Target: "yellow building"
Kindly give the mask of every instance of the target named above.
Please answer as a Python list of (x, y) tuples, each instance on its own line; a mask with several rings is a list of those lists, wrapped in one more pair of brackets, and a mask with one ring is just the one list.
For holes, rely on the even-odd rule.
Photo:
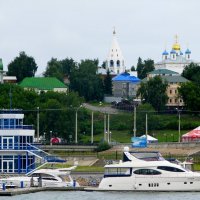
[(175, 107), (180, 107), (184, 106), (184, 104), (183, 99), (179, 97), (178, 90), (182, 82), (183, 83), (188, 82), (188, 80), (176, 72), (166, 69), (157, 69), (147, 74), (147, 78), (146, 78), (141, 81), (147, 81), (151, 78), (155, 77), (156, 76), (160, 76), (162, 79), (167, 81), (168, 85), (167, 90), (166, 92), (168, 97), (168, 101), (166, 105), (168, 108)]

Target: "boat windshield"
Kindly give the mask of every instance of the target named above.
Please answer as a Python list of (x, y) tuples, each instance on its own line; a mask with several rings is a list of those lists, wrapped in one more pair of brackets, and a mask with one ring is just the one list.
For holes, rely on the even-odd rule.
[(159, 152), (130, 152), (130, 154), (139, 159), (147, 161), (161, 161), (165, 160)]
[(130, 176), (132, 172), (132, 168), (124, 167), (123, 168), (119, 167), (108, 167), (110, 168), (105, 168), (104, 178), (105, 177), (116, 176), (120, 177), (118, 176)]

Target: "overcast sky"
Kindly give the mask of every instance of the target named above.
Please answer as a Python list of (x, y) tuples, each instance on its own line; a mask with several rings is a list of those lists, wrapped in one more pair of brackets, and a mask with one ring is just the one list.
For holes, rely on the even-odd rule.
[(194, 60), (200, 61), (200, 0), (0, 0), (0, 56), (3, 60), (4, 70), (7, 70), (7, 65), (18, 55), (20, 51), (24, 51), (29, 55), (34, 57), (38, 66), (37, 74), (41, 74), (45, 69), (49, 60), (53, 57), (60, 59), (70, 57), (79, 62), (82, 59), (93, 59), (98, 58), (101, 64), (106, 58), (111, 45), (113, 28), (115, 25), (118, 41), (125, 59), (125, 64), (127, 68), (137, 64), (137, 60), (139, 56), (143, 59), (151, 58), (156, 62), (160, 61), (162, 52), (165, 47), (170, 50), (173, 43), (175, 34), (179, 35), (179, 41), (184, 52), (187, 46), (189, 46)]

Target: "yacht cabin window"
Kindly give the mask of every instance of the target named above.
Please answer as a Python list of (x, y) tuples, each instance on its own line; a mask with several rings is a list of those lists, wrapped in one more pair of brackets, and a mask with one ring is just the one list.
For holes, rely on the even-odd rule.
[(164, 171), (177, 172), (186, 172), (183, 170), (178, 168), (166, 166), (158, 166), (157, 169), (164, 170)]
[(153, 169), (138, 169), (136, 170), (132, 173), (139, 175), (159, 175), (162, 173), (158, 171)]
[(107, 168), (106, 167), (104, 177), (113, 176), (130, 176), (132, 172), (132, 168), (122, 167), (124, 168), (109, 168), (111, 167)]

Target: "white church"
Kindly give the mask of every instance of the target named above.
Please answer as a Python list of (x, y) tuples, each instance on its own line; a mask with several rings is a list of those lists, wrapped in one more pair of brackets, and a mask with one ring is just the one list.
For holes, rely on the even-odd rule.
[(126, 69), (123, 55), (121, 49), (117, 40), (115, 28), (113, 31), (111, 47), (110, 47), (109, 51), (105, 60), (105, 68), (103, 67), (99, 67), (98, 70), (98, 74), (100, 74), (104, 76), (106, 75), (108, 70), (109, 70), (111, 76), (113, 77), (119, 74), (124, 73)]
[(194, 63), (199, 64), (199, 62), (197, 62), (191, 59), (191, 53), (190, 49), (187, 48), (183, 54), (183, 52), (179, 43), (178, 42), (178, 38), (179, 37), (175, 36), (175, 42), (172, 47), (171, 51), (169, 52), (165, 49), (163, 53), (162, 54), (162, 61), (155, 63), (155, 69), (167, 69), (178, 73), (181, 74), (186, 66), (193, 62)]
[(110, 71), (116, 73), (114, 74), (119, 74), (125, 72), (125, 69), (124, 58), (122, 54), (122, 52), (120, 48), (117, 40), (116, 33), (115, 29), (114, 28), (113, 34), (113, 38), (110, 50), (107, 57), (106, 62), (106, 69)]

